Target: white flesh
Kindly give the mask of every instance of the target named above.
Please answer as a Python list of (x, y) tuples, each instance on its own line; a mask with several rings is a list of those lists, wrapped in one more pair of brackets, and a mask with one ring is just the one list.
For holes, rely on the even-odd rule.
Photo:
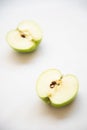
[(72, 75), (68, 75), (64, 76), (63, 77), (61, 81), (62, 81), (59, 86), (57, 84), (54, 88), (50, 88), (50, 85), (52, 81), (56, 81), (56, 80), (58, 81), (61, 76), (62, 76), (60, 72), (54, 69), (46, 71), (45, 72), (41, 74), (37, 82), (37, 89), (38, 95), (42, 98), (44, 98), (49, 97), (50, 101), (54, 104), (60, 104), (68, 101), (74, 97), (75, 97), (76, 94), (78, 90), (78, 81), (76, 77)]
[(24, 49), (22, 50), (30, 48), (33, 46), (34, 46), (34, 44), (30, 39), (29, 37), (25, 38), (23, 38), (18, 30), (13, 30), (9, 32), (7, 36), (7, 40), (10, 46), (11, 46), (16, 49)]
[(30, 35), (31, 35), (33, 40), (37, 41), (42, 39), (42, 32), (40, 28), (37, 24), (38, 23), (36, 23), (32, 21), (26, 21), (28, 20), (21, 22), (18, 26), (18, 28), (19, 30), (24, 32)]

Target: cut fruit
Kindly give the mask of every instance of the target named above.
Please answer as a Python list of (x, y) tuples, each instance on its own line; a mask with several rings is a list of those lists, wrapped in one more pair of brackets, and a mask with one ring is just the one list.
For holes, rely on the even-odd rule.
[(20, 23), (19, 24), (17, 28), (18, 29), (13, 30), (9, 32), (8, 31), (7, 37), (7, 41), (8, 43), (13, 49), (18, 51), (19, 52), (30, 52), (36, 49), (40, 43), (42, 39), (42, 32), (40, 28), (37, 23), (36, 23), (32, 21), (24, 21)]
[(73, 75), (70, 74), (63, 76), (59, 70), (54, 69), (50, 69), (48, 70), (47, 70), (40, 75), (37, 81), (37, 86), (36, 84), (37, 92), (38, 96), (47, 103), (51, 104), (52, 106), (59, 107), (64, 106), (72, 102), (75, 98), (77, 94), (79, 86), (77, 78)]

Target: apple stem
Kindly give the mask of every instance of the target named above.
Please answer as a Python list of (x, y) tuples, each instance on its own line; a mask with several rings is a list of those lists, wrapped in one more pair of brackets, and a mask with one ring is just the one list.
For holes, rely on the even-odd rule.
[(56, 81), (56, 84), (59, 86), (61, 84), (63, 76), (61, 76), (59, 80)]

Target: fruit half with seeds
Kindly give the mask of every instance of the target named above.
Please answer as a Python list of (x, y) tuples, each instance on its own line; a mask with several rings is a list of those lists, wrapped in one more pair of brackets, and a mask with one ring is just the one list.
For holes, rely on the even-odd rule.
[(15, 50), (19, 52), (29, 52), (33, 51), (37, 48), (40, 43), (42, 39), (42, 31), (38, 24), (36, 22), (32, 21), (31, 21), (25, 20), (27, 21), (23, 21), (20, 23), (19, 24), (17, 28), (8, 32), (7, 35), (6, 39), (7, 39), (8, 44)]
[(55, 69), (49, 69), (45, 71), (39, 76), (39, 77), (37, 81), (36, 87), (38, 96), (44, 101), (49, 104), (50, 104), (55, 107), (61, 107), (66, 105), (72, 102), (75, 98), (78, 92), (79, 85), (78, 82), (78, 78), (77, 80), (76, 76), (72, 75), (73, 74), (62, 75), (60, 71)]

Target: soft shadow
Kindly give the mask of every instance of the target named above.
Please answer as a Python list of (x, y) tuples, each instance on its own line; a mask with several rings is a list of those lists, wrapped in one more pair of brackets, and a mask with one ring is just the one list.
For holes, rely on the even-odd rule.
[(32, 62), (40, 55), (42, 55), (43, 51), (43, 50), (42, 46), (39, 46), (35, 51), (28, 53), (19, 53), (13, 50), (9, 52), (9, 54), (7, 56), (8, 61), (14, 64), (25, 64), (29, 62), (31, 63)]
[(78, 112), (79, 106), (79, 95), (72, 103), (64, 107), (59, 108), (55, 108), (43, 103), (42, 101), (39, 105), (40, 105), (39, 111), (40, 115), (42, 114), (44, 116), (49, 117), (52, 118), (50, 117), (54, 118), (52, 117), (59, 119), (67, 118), (72, 115), (75, 114), (76, 114), (77, 110)]

